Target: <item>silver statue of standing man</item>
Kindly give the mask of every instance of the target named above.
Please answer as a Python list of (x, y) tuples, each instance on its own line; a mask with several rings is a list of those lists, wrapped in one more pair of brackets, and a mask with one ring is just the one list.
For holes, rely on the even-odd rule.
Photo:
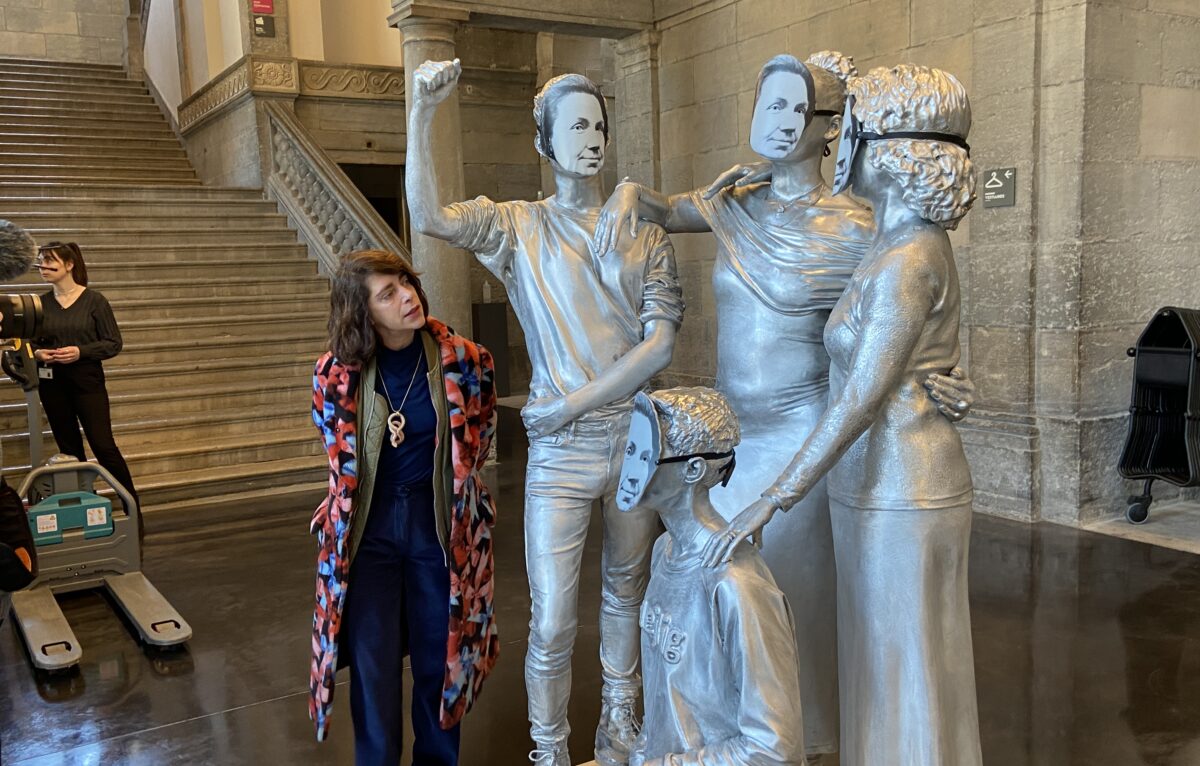
[(604, 196), (600, 176), (609, 135), (604, 94), (582, 75), (563, 75), (546, 82), (535, 100), (536, 146), (554, 170), (557, 193), (542, 202), (494, 202), (484, 197), (443, 207), (430, 164), (430, 130), (435, 108), (456, 86), (462, 67), (455, 62), (425, 62), (414, 73), (413, 105), (409, 120), (406, 183), (413, 227), (472, 252), (504, 284), (526, 339), (532, 366), (531, 400), (522, 412), (530, 440), (525, 493), (526, 562), (533, 605), (525, 673), (535, 762), (544, 766), (569, 766), (567, 708), (571, 684), (571, 658), (576, 632), (581, 559), (593, 501), (601, 500), (604, 528), (601, 617), (602, 713), (596, 736), (596, 759), (603, 765), (625, 764), (637, 734), (636, 705), (640, 690), (638, 612), (646, 585), (657, 519), (653, 511), (618, 512), (613, 503), (633, 398), (654, 374), (668, 367), (684, 307), (671, 244), (660, 227), (652, 227), (618, 240), (614, 257), (598, 258), (589, 247)]
[(651, 577), (642, 608), (642, 665), (645, 682), (645, 720), (629, 766), (794, 766), (805, 758), (793, 620), (788, 604), (758, 551), (750, 544), (737, 546), (730, 561), (714, 568), (703, 566), (701, 555), (709, 539), (722, 532), (726, 523), (709, 501), (710, 488), (727, 483), (734, 472), (739, 433), (738, 419), (724, 396), (709, 388), (678, 388), (638, 395), (635, 401), (617, 499), (622, 510), (644, 507), (658, 512), (667, 530), (655, 544)]
[(739, 545), (781, 510), (792, 514), (827, 472), (837, 570), (838, 655), (841, 680), (841, 762), (847, 766), (971, 766), (981, 762), (967, 583), (972, 487), (970, 472), (956, 428), (938, 412), (923, 386), (930, 373), (949, 371), (959, 359), (960, 286), (947, 230), (955, 227), (974, 201), (975, 177), (966, 140), (971, 120), (968, 96), (957, 78), (934, 68), (905, 65), (876, 69), (850, 83), (834, 191), (850, 188), (871, 206), (876, 224), (875, 238), (825, 326), (824, 339), (831, 358), (831, 403), (793, 460), (762, 497), (735, 518), (724, 535), (709, 542), (707, 560), (727, 561)]
[[(597, 228), (597, 248), (603, 250), (628, 227), (636, 230), (638, 217), (662, 224), (671, 232), (713, 231), (719, 246), (712, 276), (718, 326), (717, 387), (729, 399), (741, 423), (743, 462), (726, 489), (714, 489), (711, 502), (729, 520), (769, 487), (814, 428), (828, 403), (829, 363), (822, 336), (829, 315), (875, 236), (871, 212), (847, 196), (834, 196), (821, 173), (822, 159), (840, 133), (847, 80), (857, 73), (849, 57), (825, 50), (802, 62), (787, 54), (771, 58), (759, 73), (749, 144), (766, 164), (732, 169), (709, 187), (669, 197), (631, 182), (618, 185)], [(818, 482), (790, 513), (777, 515), (763, 533), (763, 556), (794, 611), (807, 751), (813, 761), (838, 749), (839, 717), (835, 559), (825, 482)], [(940, 410), (952, 420), (962, 417), (972, 397), (969, 381), (933, 373), (928, 384)]]

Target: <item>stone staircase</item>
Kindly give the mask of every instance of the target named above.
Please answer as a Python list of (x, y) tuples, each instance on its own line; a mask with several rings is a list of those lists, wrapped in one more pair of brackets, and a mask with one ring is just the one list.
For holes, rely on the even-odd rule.
[[(75, 241), (82, 247), (93, 286), (109, 298), (124, 336), (124, 352), (105, 364), (115, 433), (148, 512), (242, 507), (243, 514), (265, 506), (318, 500), (325, 483), (324, 459), (309, 415), (312, 365), (323, 346), (329, 287), (284, 217), (258, 190), (205, 187), (199, 183), (182, 147), (144, 85), (128, 78), (121, 68), (0, 58), (0, 216), (27, 228), (39, 242)], [(16, 480), (29, 469), (29, 441), (24, 395), (16, 385), (0, 377), (0, 437), (4, 475)], [(43, 291), (35, 273), (17, 283), (0, 286), (0, 292)], [(57, 450), (47, 428), (42, 435), (46, 456)]]

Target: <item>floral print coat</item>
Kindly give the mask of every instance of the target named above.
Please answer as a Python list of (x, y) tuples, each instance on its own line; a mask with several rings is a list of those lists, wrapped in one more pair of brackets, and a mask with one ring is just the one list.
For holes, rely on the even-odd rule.
[[(486, 349), (458, 335), (431, 316), (425, 328), (438, 346), (445, 393), (444, 409), (435, 402), (440, 417), (447, 418), (451, 450), (453, 487), (446, 501), (450, 505), (447, 549), (450, 570), (449, 627), (440, 723), (445, 729), (457, 724), (474, 703), (499, 654), (499, 640), (493, 609), (493, 564), (491, 531), (497, 517), (494, 502), (479, 473), (488, 455), (496, 424), (493, 360)], [(328, 352), (315, 365), (312, 414), (329, 458), (329, 493), (314, 513), (310, 528), (319, 545), (310, 680), (310, 717), (315, 722), (318, 741), (328, 733), (337, 666), (339, 628), (349, 580), (355, 499), (358, 488), (357, 457), (361, 367), (342, 363)]]

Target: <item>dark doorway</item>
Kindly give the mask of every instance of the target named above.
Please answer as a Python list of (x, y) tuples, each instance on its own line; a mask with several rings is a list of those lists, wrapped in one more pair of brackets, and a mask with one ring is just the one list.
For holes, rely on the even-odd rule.
[(408, 220), (408, 215), (404, 191), (404, 166), (395, 165), (341, 164), (340, 166), (354, 184), (392, 230), (398, 234), (406, 248), (411, 248)]

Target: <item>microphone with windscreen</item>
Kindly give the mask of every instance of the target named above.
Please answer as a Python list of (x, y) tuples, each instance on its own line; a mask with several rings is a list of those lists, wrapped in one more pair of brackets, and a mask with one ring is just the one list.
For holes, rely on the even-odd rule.
[[(43, 314), (40, 296), (32, 294), (0, 294), (0, 337), (28, 339), (35, 337), (40, 330)], [(7, 282), (17, 279), (28, 272), (33, 265), (37, 254), (37, 245), (31, 235), (22, 228), (7, 220), (0, 220), (0, 282)]]

